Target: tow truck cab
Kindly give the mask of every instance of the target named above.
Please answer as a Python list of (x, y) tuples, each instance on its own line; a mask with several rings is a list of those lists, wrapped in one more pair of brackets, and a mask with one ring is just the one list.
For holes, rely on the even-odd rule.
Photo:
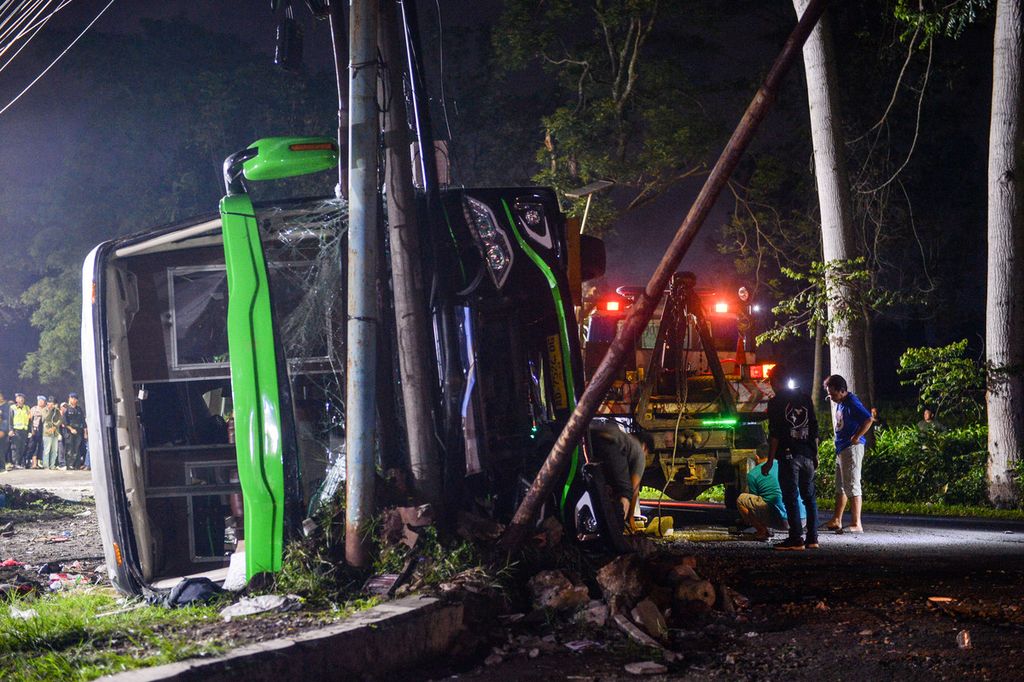
[[(655, 312), (601, 406), (600, 412), (632, 428), (650, 431), (655, 443), (655, 452), (649, 456), (643, 485), (661, 490), (674, 499), (689, 501), (714, 484), (726, 484), (726, 503), (731, 505), (746, 485), (746, 476), (757, 449), (766, 445), (763, 423), (771, 391), (766, 376), (773, 364), (757, 360), (755, 322), (760, 310), (743, 287), (734, 295), (696, 286), (696, 277), (690, 273), (676, 274)], [(596, 369), (642, 288), (621, 286), (614, 294), (598, 298), (587, 326), (585, 364), (588, 375)]]
[[(98, 244), (84, 261), (82, 335), (84, 387), (98, 513), (107, 566), (115, 586), (130, 595), (171, 586), (186, 575), (224, 579), (232, 555), (244, 555), (247, 576), (280, 569), (284, 542), (343, 484), (345, 453), (346, 206), (342, 200), (326, 198), (253, 205), (242, 187), (235, 187), (222, 202), (221, 212)], [(419, 228), (435, 245), (423, 264), (434, 328), (433, 356), (438, 379), (436, 397), (437, 433), (444, 439), (445, 499), (453, 507), (510, 517), (525, 482), (533, 478), (582, 391), (582, 361), (566, 272), (571, 258), (564, 220), (552, 191), (542, 188), (446, 189), (433, 209), (420, 195)], [(572, 532), (579, 518), (594, 520), (577, 453), (552, 505)], [(261, 153), (283, 153), (280, 139), (260, 140), (236, 160), (252, 180), (285, 176), (258, 164)], [(325, 162), (301, 164), (293, 158), (295, 174), (326, 168)], [(299, 138), (300, 145), (331, 143)], [(381, 319), (393, 319), (393, 310), (381, 310)]]

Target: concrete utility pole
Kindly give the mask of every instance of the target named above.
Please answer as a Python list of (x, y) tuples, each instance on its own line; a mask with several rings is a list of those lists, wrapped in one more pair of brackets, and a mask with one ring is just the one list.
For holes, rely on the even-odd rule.
[(420, 498), (438, 508), (442, 501), (441, 469), (433, 434), (432, 406), (434, 402), (432, 386), (434, 379), (426, 354), (433, 347), (427, 314), (428, 306), (422, 275), (420, 242), (416, 222), (416, 208), (403, 78), (405, 55), (395, 4), (387, 1), (383, 6), (380, 25), (381, 52), (388, 67), (389, 97), (380, 100), (388, 103), (383, 122), (386, 163), (385, 177), (397, 337), (410, 465), (415, 491)]
[(362, 536), (374, 512), (376, 401), (376, 345), (379, 323), (377, 302), (378, 218), (378, 160), (377, 156), (378, 124), (376, 96), (378, 0), (353, 0), (350, 13), (349, 118), (348, 136), (349, 202), (346, 402), (346, 526), (345, 549), (346, 562), (354, 566), (364, 566), (369, 561)]
[(515, 515), (503, 541), (506, 546), (516, 546), (523, 540), (544, 501), (549, 497), (560, 476), (564, 474), (569, 460), (569, 454), (580, 441), (586, 428), (607, 392), (627, 354), (633, 352), (635, 341), (650, 319), (666, 287), (775, 98), (782, 80), (799, 54), (802, 46), (825, 8), (826, 0), (812, 0), (809, 4), (743, 116), (642, 294), (634, 306), (583, 394)]

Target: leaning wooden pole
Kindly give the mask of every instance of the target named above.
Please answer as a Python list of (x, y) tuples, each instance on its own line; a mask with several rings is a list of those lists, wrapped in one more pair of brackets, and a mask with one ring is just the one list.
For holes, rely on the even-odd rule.
[(386, 160), (387, 213), (390, 244), (398, 350), (410, 467), (416, 496), (440, 509), (442, 502), (441, 463), (435, 442), (431, 409), (435, 402), (432, 392), (432, 377), (428, 355), (432, 348), (428, 303), (420, 263), (422, 259), (420, 239), (416, 223), (416, 209), (407, 111), (404, 90), (405, 57), (396, 5), (389, 2), (381, 4), (379, 44), (387, 67), (389, 97), (381, 97), (381, 101), (390, 103), (384, 113), (384, 140)]
[(564, 474), (572, 451), (579, 442), (628, 353), (632, 352), (636, 338), (646, 326), (672, 275), (676, 270), (775, 98), (782, 80), (799, 54), (804, 43), (824, 11), (828, 0), (812, 0), (809, 4), (747, 109), (642, 294), (632, 307), (629, 315), (587, 387), (516, 513), (503, 541), (506, 546), (516, 546), (524, 539), (542, 504), (550, 495), (559, 478)]

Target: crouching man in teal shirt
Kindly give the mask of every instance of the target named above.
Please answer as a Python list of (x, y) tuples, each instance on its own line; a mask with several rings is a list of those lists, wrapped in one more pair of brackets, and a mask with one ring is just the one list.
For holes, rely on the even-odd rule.
[[(768, 459), (760, 450), (757, 455), (756, 465), (747, 473), (748, 493), (741, 493), (737, 500), (737, 508), (744, 522), (756, 530), (755, 538), (760, 541), (768, 540), (771, 535), (770, 529), (784, 531), (789, 530), (789, 525), (778, 476), (779, 462), (773, 462), (768, 474), (763, 474), (762, 467)], [(801, 526), (806, 516), (805, 507), (798, 497)]]

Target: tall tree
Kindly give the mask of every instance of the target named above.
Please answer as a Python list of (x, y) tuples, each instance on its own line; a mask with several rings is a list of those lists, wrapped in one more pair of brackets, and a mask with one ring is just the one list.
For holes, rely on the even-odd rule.
[[(681, 45), (691, 42), (680, 39), (694, 19), (693, 7), (653, 0), (556, 0), (540, 3), (530, 0), (508, 0), (492, 43), (509, 70), (546, 69), (559, 85), (553, 112), (550, 107), (543, 119), (543, 140), (536, 157), (543, 168), (533, 179), (563, 192), (599, 179), (615, 181), (627, 211), (649, 202), (681, 180), (700, 171), (707, 147), (704, 118), (684, 80), (687, 65)], [(610, 223), (616, 213), (606, 197), (594, 200), (587, 223), (594, 228)], [(582, 214), (584, 199), (569, 207), (571, 214)]]
[(988, 479), (990, 500), (1000, 506), (1012, 505), (1018, 498), (1013, 472), (1024, 451), (1024, 345), (1021, 340), (1024, 329), (1024, 211), (1024, 59), (1024, 20), (1021, 0), (998, 0), (994, 40), (993, 78), (988, 171), (988, 260), (986, 326), (986, 346), (990, 375), (987, 396), (989, 439)]
[[(842, 125), (836, 88), (836, 72), (827, 13), (814, 29), (804, 46), (803, 51), (814, 152), (815, 172), (821, 216), (822, 251), (827, 273), (833, 271), (831, 266), (850, 261), (857, 256), (850, 203), (850, 189), (843, 150)], [(839, 306), (850, 297), (843, 283), (827, 274), (826, 285), (829, 289), (828, 302), (830, 322), (829, 343), (832, 372), (845, 377), (852, 391), (865, 390), (867, 386), (864, 336), (861, 321), (854, 316), (840, 314)], [(802, 15), (809, 0), (793, 0), (798, 17)]]

